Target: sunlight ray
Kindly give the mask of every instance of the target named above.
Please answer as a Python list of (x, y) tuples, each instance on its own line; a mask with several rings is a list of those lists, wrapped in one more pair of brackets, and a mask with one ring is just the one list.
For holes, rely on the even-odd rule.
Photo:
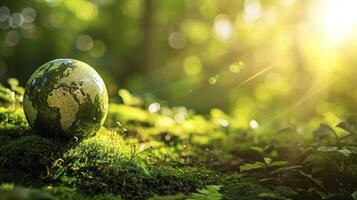
[(282, 112), (270, 118), (272, 119), (267, 122), (263, 123), (262, 127), (266, 127), (270, 125), (275, 121), (281, 117), (289, 113), (300, 106), (307, 101), (312, 97), (317, 94), (321, 92), (336, 81), (336, 78), (335, 78), (324, 84), (323, 85), (315, 84), (310, 87), (305, 94), (306, 95), (302, 95), (294, 104), (287, 108)]
[(242, 86), (258, 77), (268, 71), (274, 67), (278, 66), (277, 65), (276, 63), (271, 65), (270, 65), (262, 70), (249, 77), (249, 78), (245, 80), (238, 85), (238, 87)]

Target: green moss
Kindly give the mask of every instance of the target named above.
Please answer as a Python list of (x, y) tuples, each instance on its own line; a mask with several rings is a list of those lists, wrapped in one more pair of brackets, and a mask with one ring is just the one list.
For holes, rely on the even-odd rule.
[(25, 133), (30, 131), (29, 128), (28, 124), (23, 115), (21, 111), (14, 111), (6, 109), (0, 107), (0, 137), (7, 135), (14, 137)]
[[(0, 183), (12, 183), (13, 187), (9, 190), (5, 184), (0, 191), (0, 197), (19, 199), (121, 199), (168, 199), (205, 198), (207, 193), (215, 194), (215, 199), (287, 199), (311, 199), (333, 195), (347, 199), (354, 190), (353, 184), (357, 163), (355, 140), (352, 136), (343, 141), (335, 142), (318, 143), (310, 137), (297, 139), (290, 129), (279, 133), (268, 127), (261, 133), (254, 133), (250, 130), (234, 127), (234, 119), (220, 112), (208, 118), (204, 116), (184, 113), (185, 119), (177, 123), (173, 118), (178, 113), (174, 108), (166, 115), (157, 113), (153, 114), (141, 108), (124, 105), (114, 105), (111, 109), (106, 127), (97, 132), (95, 136), (82, 140), (58, 138), (48, 138), (40, 136), (30, 129), (21, 111), (0, 108)], [(240, 172), (240, 165), (259, 162), (264, 166), (254, 171)], [(328, 166), (322, 165), (327, 160), (337, 160), (336, 164), (337, 168), (332, 172)], [(222, 117), (230, 121), (231, 127), (220, 126), (216, 121)], [(265, 166), (270, 165), (283, 160), (289, 161), (288, 165)], [(329, 155), (324, 159), (316, 159), (316, 155)], [(319, 167), (319, 173), (314, 173), (313, 167)], [(308, 163), (302, 161), (312, 156)], [(284, 134), (283, 138), (274, 134)], [(220, 186), (210, 188), (206, 186)]]
[[(80, 192), (90, 196), (94, 196), (100, 194), (109, 194), (120, 195), (126, 198), (135, 199), (147, 198), (155, 194), (159, 195), (174, 194), (179, 192), (188, 194), (205, 185), (207, 178), (201, 174), (207, 174), (206, 170), (199, 170), (195, 168), (176, 168), (165, 163), (153, 162), (147, 159), (150, 153), (137, 155), (132, 153), (133, 149), (131, 145), (125, 143), (121, 136), (108, 130), (102, 129), (96, 136), (79, 142), (54, 138), (45, 138), (30, 132), (24, 135), (17, 135), (17, 137), (1, 136), (2, 139), (0, 148), (1, 168), (0, 172), (5, 181), (30, 186), (34, 184), (39, 187), (49, 184), (73, 188), (77, 188)], [(25, 174), (28, 178), (24, 178), (24, 176), (5, 176), (10, 171)], [(7, 121), (14, 121), (14, 125), (19, 122), (14, 119), (22, 119), (20, 115), (11, 114), (15, 118)], [(31, 179), (36, 180), (40, 181), (31, 181)]]
[(33, 199), (38, 200), (54, 200), (58, 199), (75, 200), (85, 200), (89, 199), (98, 200), (121, 200), (121, 197), (113, 195), (107, 194), (98, 195), (91, 197), (76, 192), (72, 189), (64, 187), (49, 187), (37, 189), (30, 189), (23, 187), (19, 186), (15, 186), (12, 184), (2, 184), (0, 187), (0, 195), (2, 200), (29, 200)]
[(102, 130), (95, 137), (85, 140), (75, 147), (69, 150), (63, 154), (63, 162), (53, 168), (51, 178), (58, 180), (70, 187), (76, 187), (88, 194), (110, 193), (119, 194), (126, 198), (138, 198), (149, 197), (155, 194), (173, 194), (180, 192), (187, 194), (204, 185), (204, 177), (197, 178), (197, 173), (203, 173), (202, 170), (192, 169), (188, 168), (183, 170), (175, 168), (171, 166), (158, 166), (157, 163), (151, 163), (145, 159), (145, 155), (134, 157), (130, 151), (130, 146), (126, 145), (121, 137), (108, 131)]

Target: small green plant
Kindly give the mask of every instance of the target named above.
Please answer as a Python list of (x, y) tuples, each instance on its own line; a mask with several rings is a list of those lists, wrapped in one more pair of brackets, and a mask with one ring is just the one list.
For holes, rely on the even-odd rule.
[(136, 147), (137, 146), (133, 144), (131, 145), (130, 146), (130, 156), (128, 161), (131, 162), (141, 154), (142, 154), (151, 150), (153, 147), (151, 146), (143, 150), (138, 152)]
[(197, 192), (192, 194), (191, 197), (187, 198), (187, 200), (221, 200), (223, 196), (220, 192), (220, 190), (222, 186), (218, 185), (210, 185), (203, 189), (198, 189)]
[(355, 132), (355, 121), (354, 117), (350, 117), (345, 121), (343, 121), (336, 126), (348, 132), (342, 136), (339, 136), (334, 129), (329, 126), (325, 124), (321, 124), (319, 128), (314, 131), (313, 133), (317, 141), (308, 145), (306, 151), (308, 154), (303, 162), (306, 165), (310, 167), (313, 173), (322, 172), (340, 174), (344, 173), (348, 173), (348, 167), (351, 163), (351, 159), (353, 160), (357, 155), (357, 150), (355, 146), (350, 144), (351, 139), (357, 138)]
[(252, 164), (250, 164), (248, 163), (241, 166), (240, 167), (240, 172), (245, 172), (249, 171), (262, 169), (264, 170), (268, 170), (270, 168), (275, 167), (279, 167), (287, 165), (289, 163), (286, 161), (274, 161), (270, 158), (266, 157), (264, 158), (264, 162), (259, 162), (259, 161)]
[(357, 137), (357, 120), (355, 116), (350, 116), (345, 120), (339, 123), (337, 126), (338, 127), (342, 129), (343, 129), (348, 132), (348, 134), (340, 138), (339, 139), (339, 140), (343, 140), (350, 137)]

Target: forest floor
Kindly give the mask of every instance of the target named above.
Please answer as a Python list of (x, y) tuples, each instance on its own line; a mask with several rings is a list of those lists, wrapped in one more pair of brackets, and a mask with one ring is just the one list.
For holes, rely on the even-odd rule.
[(182, 107), (176, 108), (163, 107), (159, 112), (151, 113), (142, 107), (112, 103), (110, 107), (110, 112), (106, 125), (93, 137), (81, 141), (42, 137), (33, 132), (25, 119), (21, 106), (14, 108), (0, 106), (0, 199), (117, 199), (189, 199), (193, 200), (206, 199), (236, 199), (243, 200), (266, 199), (339, 199), (344, 200), (357, 199), (357, 121), (353, 116), (333, 126), (324, 123), (311, 125), (284, 123), (264, 127), (253, 121), (252, 127), (242, 128), (237, 120), (218, 109), (212, 109), (210, 114), (206, 116), (199, 115)]

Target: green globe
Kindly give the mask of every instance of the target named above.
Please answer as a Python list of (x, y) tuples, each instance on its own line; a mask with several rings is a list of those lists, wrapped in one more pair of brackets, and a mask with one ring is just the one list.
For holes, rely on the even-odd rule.
[(108, 94), (104, 82), (97, 72), (86, 63), (72, 59), (57, 59), (44, 64), (35, 71), (30, 78), (26, 86), (23, 104), (25, 114), (28, 121), (32, 128), (38, 133), (44, 136), (52, 137), (57, 136), (61, 136), (83, 138), (94, 134), (103, 124), (106, 118), (108, 111)]

